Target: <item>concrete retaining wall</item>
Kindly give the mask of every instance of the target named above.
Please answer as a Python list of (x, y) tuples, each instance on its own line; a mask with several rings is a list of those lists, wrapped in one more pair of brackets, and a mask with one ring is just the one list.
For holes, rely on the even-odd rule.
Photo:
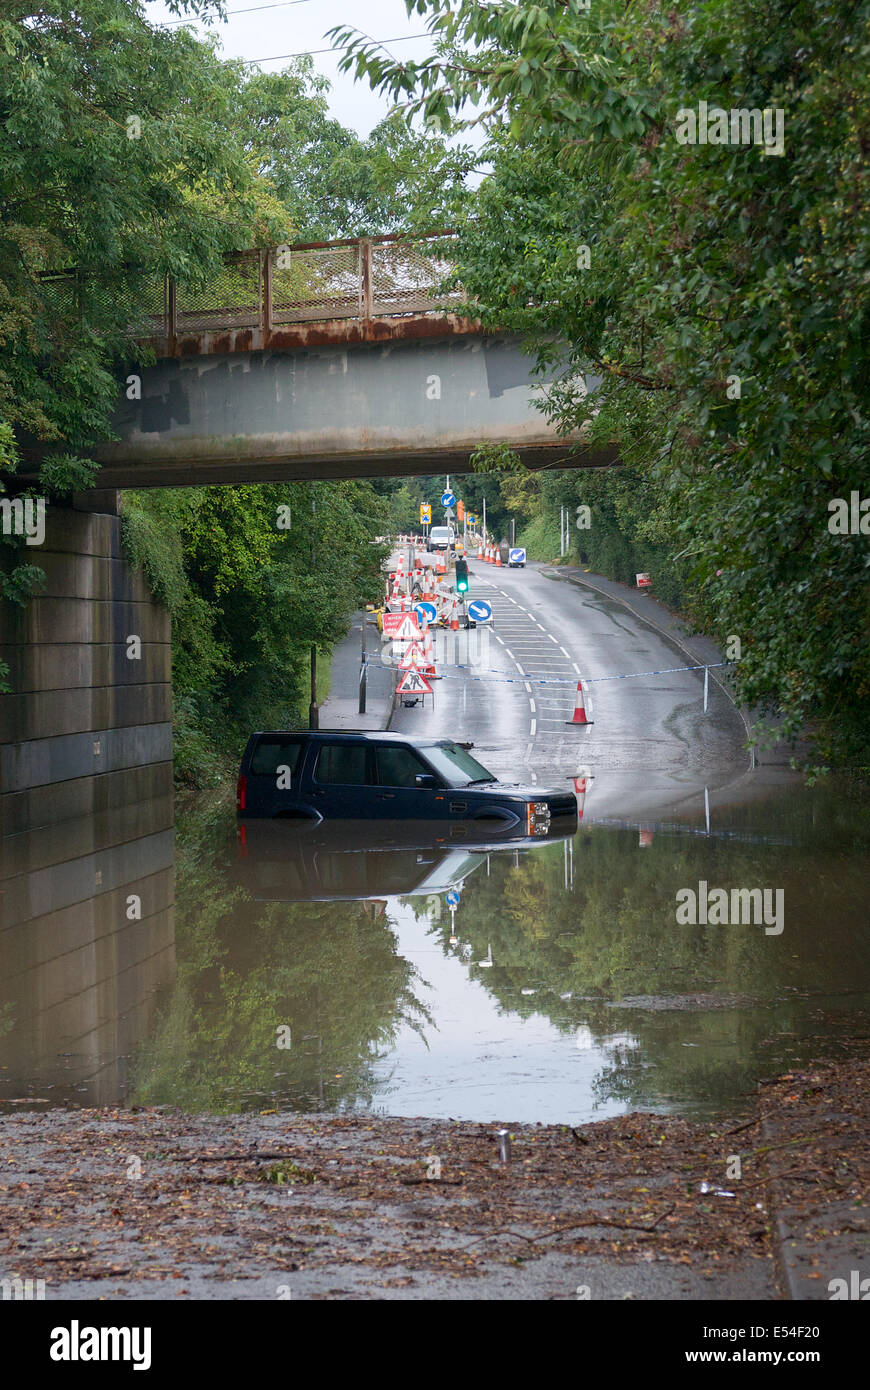
[[(120, 553), (118, 515), (47, 507), (45, 544), (21, 552), (22, 561), (40, 566), (47, 577), (42, 591), (22, 609), (5, 603), (0, 610), (0, 658), (7, 664), (12, 691), (0, 699), (0, 1099), (35, 1095), (71, 1104), (117, 1104), (129, 1093), (128, 1066), (151, 1027), (161, 991), (171, 986), (175, 971), (170, 626), (168, 615), (154, 602), (143, 579), (128, 568)], [(129, 658), (129, 636), (141, 638), (141, 658)], [(2, 546), (0, 564), (12, 564), (15, 553)], [(116, 500), (94, 498), (96, 506)]]
[[(12, 694), (0, 695), (0, 834), (13, 835), (104, 809), (111, 799), (115, 804), (155, 795), (150, 783), (156, 768), (171, 776), (171, 660), (169, 615), (154, 602), (143, 578), (129, 569), (121, 556), (119, 516), (47, 507), (45, 544), (27, 549), (21, 558), (42, 568), (46, 577), (42, 590), (23, 608), (4, 603), (0, 615), (0, 658), (8, 667)], [(131, 636), (141, 641), (141, 655), (131, 657)], [(8, 551), (1, 562), (12, 562)]]

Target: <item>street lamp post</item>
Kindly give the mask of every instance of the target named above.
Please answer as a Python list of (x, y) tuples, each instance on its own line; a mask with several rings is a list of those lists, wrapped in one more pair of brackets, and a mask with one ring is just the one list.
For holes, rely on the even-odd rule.
[[(317, 691), (316, 687), (317, 675), (317, 650), (316, 645), (312, 643), (310, 649), (310, 693), (309, 716), (309, 729), (314, 730), (319, 729), (319, 710), (317, 702)], [(315, 500), (312, 496), (311, 508), (312, 512), (312, 521), (310, 545), (310, 555), (312, 574), (314, 567), (314, 530)]]
[(367, 624), (365, 609), (361, 615), (361, 665), (359, 685), (359, 700), (358, 711), (361, 715), (366, 713), (367, 685), (367, 654), (366, 650)]

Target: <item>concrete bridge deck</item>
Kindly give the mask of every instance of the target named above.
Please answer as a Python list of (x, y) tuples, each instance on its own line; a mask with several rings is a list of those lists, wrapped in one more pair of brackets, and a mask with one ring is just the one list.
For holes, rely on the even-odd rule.
[[(100, 447), (97, 489), (251, 482), (469, 471), (469, 457), (481, 443), (508, 445), (532, 468), (598, 466), (616, 462), (616, 448), (586, 448), (582, 435), (559, 437), (540, 408), (544, 386), (519, 337), (484, 330), (451, 274), (452, 233), (435, 233), (421, 238), (382, 237), (246, 251), (226, 257), (222, 272), (198, 292), (166, 280), (143, 285), (137, 334), (153, 352), (154, 365), (119, 370), (119, 404), (113, 421), (118, 440)], [(586, 389), (594, 392), (601, 378), (587, 376)]]

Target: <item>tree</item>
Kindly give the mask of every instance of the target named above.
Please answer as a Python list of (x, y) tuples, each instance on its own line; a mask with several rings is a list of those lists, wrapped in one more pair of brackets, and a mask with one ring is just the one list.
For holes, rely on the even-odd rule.
[[(233, 113), (244, 74), (243, 65), (221, 63), (211, 42), (201, 42), (185, 29), (157, 30), (147, 23), (143, 6), (130, 0), (49, 0), (37, 8), (25, 0), (10, 0), (0, 20), (0, 418), (8, 433), (0, 465), (8, 477), (24, 461), (39, 467), (41, 492), (59, 496), (88, 486), (94, 476), (93, 445), (111, 436), (109, 422), (119, 389), (119, 363), (137, 356), (135, 331), (162, 300), (163, 275), (168, 272), (189, 283), (201, 283), (218, 269), (225, 250), (279, 239), (289, 231), (289, 218), (259, 178), (244, 142), (233, 136)], [(6, 597), (18, 597), (21, 576), (14, 571), (2, 580)]]
[[(587, 13), (576, 1), (500, 4), (413, 0), (441, 42), (434, 58), (420, 63), (393, 63), (357, 37), (341, 62), (448, 129), (479, 120), (491, 131), (494, 172), (481, 188), (476, 221), (465, 224), (457, 269), (486, 323), (518, 328), (536, 345), (542, 364), (562, 365), (548, 411), (567, 432), (585, 424), (594, 439), (617, 440), (622, 459), (660, 491), (669, 565), (694, 619), (720, 636), (740, 636), (739, 692), (748, 703), (778, 707), (792, 735), (811, 717), (821, 722), (823, 753), (866, 766), (870, 715), (870, 556), (865, 537), (829, 531), (831, 499), (870, 495), (867, 343), (870, 327), (870, 180), (868, 176), (870, 80), (858, 56), (866, 44), (868, 0), (851, 0), (833, 13), (803, 4), (774, 3), (763, 35), (747, 0), (711, 0), (652, 13), (602, 0)], [(726, 110), (785, 113), (785, 154), (768, 154), (753, 143), (681, 144), (678, 111), (697, 108), (701, 98)], [(631, 545), (642, 534), (641, 506), (623, 508)], [(602, 380), (592, 396), (581, 381), (590, 370)]]

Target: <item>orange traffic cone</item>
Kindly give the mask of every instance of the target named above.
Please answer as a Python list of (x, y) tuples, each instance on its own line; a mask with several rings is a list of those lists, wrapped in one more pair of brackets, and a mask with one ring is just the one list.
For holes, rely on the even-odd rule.
[(483, 543), (482, 538), (479, 538), (477, 558), (482, 560), (484, 556)]
[(577, 684), (574, 713), (572, 719), (565, 723), (576, 725), (588, 725), (595, 722), (587, 716), (585, 706), (581, 680)]
[(457, 613), (457, 603), (454, 599), (452, 606), (452, 610), (450, 622), (450, 631), (459, 631), (459, 623)]
[(640, 826), (639, 831), (639, 847), (648, 847), (652, 845), (654, 838), (654, 830)]
[(500, 546), (497, 546), (495, 550), (495, 562), (496, 566), (501, 567), (502, 564)]

